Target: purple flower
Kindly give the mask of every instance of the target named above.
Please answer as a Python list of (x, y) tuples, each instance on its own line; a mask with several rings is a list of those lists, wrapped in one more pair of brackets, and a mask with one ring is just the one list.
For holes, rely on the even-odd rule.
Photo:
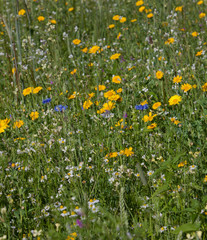
[(61, 112), (67, 109), (68, 107), (69, 106), (58, 105), (56, 106), (55, 106), (54, 110), (58, 112)]
[(51, 102), (51, 98), (48, 98), (44, 100), (41, 102), (44, 104)]
[(83, 228), (83, 224), (81, 220), (77, 219), (76, 221), (77, 225), (81, 228)]
[(124, 113), (124, 114), (123, 118), (127, 118), (127, 113)]

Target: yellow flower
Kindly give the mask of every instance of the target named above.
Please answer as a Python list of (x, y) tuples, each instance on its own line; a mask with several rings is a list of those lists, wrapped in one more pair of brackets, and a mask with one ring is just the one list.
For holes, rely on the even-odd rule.
[(23, 90), (23, 94), (24, 96), (28, 95), (32, 92), (33, 88), (34, 87), (29, 87)]
[(182, 122), (178, 120), (176, 120), (175, 119), (174, 124), (177, 125)]
[(120, 39), (121, 35), (120, 31), (118, 35), (117, 34), (117, 39)]
[(107, 91), (105, 94), (104, 92), (104, 97), (107, 98), (108, 98), (116, 94), (114, 90), (111, 90)]
[(10, 119), (7, 119), (7, 118), (3, 120), (0, 120), (0, 133), (4, 132), (5, 129), (9, 127), (8, 123), (10, 122)]
[(192, 85), (191, 85), (187, 83), (188, 84), (185, 84), (181, 85), (181, 90), (183, 90), (185, 92), (190, 91), (188, 90), (192, 89)]
[(118, 156), (118, 153), (116, 152), (111, 152), (113, 153), (109, 153), (109, 157), (112, 158), (114, 158)]
[(200, 13), (199, 16), (199, 18), (204, 18), (206, 15), (206, 13)]
[(197, 37), (198, 36), (198, 32), (194, 32), (191, 34), (193, 37)]
[(72, 7), (67, 10), (70, 12), (74, 10), (75, 9)]
[(38, 19), (39, 23), (40, 22), (45, 20), (45, 17), (41, 16), (39, 16)]
[(175, 105), (180, 103), (182, 99), (181, 96), (177, 95), (172, 96), (169, 100), (169, 105)]
[(81, 40), (77, 39), (74, 39), (73, 42), (73, 44), (77, 45), (81, 43)]
[(112, 60), (115, 60), (119, 58), (121, 54), (117, 53), (113, 55), (109, 58)]
[(139, 12), (143, 12), (145, 8), (145, 6), (143, 6), (139, 8)]
[(93, 92), (88, 94), (89, 98), (91, 98), (95, 96), (95, 93)]
[(129, 148), (125, 148), (124, 151), (124, 155), (128, 156), (127, 157), (132, 155), (133, 154), (135, 153), (131, 150), (134, 148), (130, 147)]
[(6, 130), (2, 127), (0, 127), (0, 133), (4, 132)]
[(113, 95), (107, 98), (112, 101), (116, 101), (120, 99), (121, 98), (120, 95), (116, 94), (114, 95)]
[(156, 78), (158, 79), (162, 79), (164, 75), (162, 71), (157, 71), (156, 74)]
[(87, 47), (86, 47), (81, 50), (81, 51), (85, 53), (87, 53), (88, 49)]
[(126, 21), (126, 17), (121, 17), (120, 22), (121, 23), (127, 22)]
[(12, 68), (12, 74), (16, 73), (16, 68)]
[(87, 109), (94, 103), (89, 99), (87, 100), (83, 103), (83, 109)]
[(144, 101), (139, 104), (143, 106), (146, 104), (148, 104), (147, 100)]
[(93, 47), (89, 49), (89, 53), (95, 54), (100, 48), (99, 46), (93, 46)]
[(103, 108), (105, 111), (109, 111), (113, 109), (115, 107), (115, 103), (114, 103), (110, 101), (106, 103), (104, 103)]
[(18, 13), (19, 16), (22, 16), (27, 12), (23, 9), (21, 9)]
[(143, 119), (141, 119), (145, 122), (152, 121), (155, 116), (157, 116), (157, 114), (152, 115), (152, 111), (151, 113), (150, 111), (149, 116), (148, 115), (144, 115)]
[(121, 83), (121, 77), (119, 76), (115, 76), (112, 78), (112, 82), (117, 83), (117, 84)]
[(32, 93), (35, 94), (36, 94), (43, 89), (42, 88), (42, 87), (39, 86), (39, 87), (34, 88)]
[(50, 21), (52, 24), (56, 24), (57, 23), (56, 20), (52, 19), (54, 20), (50, 20)]
[(144, 4), (144, 1), (141, 0), (136, 2), (136, 6), (140, 6)]
[(76, 96), (76, 92), (72, 92), (74, 93), (68, 97), (69, 101), (71, 99), (74, 99)]
[[(102, 91), (106, 89), (105, 85), (98, 85), (99, 91)], [(97, 87), (95, 87), (95, 90), (97, 90)]]
[(32, 120), (34, 120), (38, 118), (39, 117), (39, 113), (37, 111), (35, 112), (31, 112), (30, 116)]
[(199, 5), (203, 4), (203, 1), (199, 1), (198, 3), (197, 1), (197, 5)]
[(74, 232), (70, 234), (71, 236), (76, 237), (77, 237), (77, 233), (75, 232)]
[(153, 123), (146, 128), (148, 129), (153, 129), (158, 126), (157, 125), (156, 123), (155, 123)]
[(115, 24), (111, 24), (107, 27), (110, 29), (114, 28), (115, 26)]
[(130, 71), (136, 67), (134, 66), (129, 68), (128, 67), (128, 71)]
[(153, 104), (152, 108), (155, 110), (159, 107), (161, 106), (161, 102), (157, 102)]
[(177, 75), (177, 76), (173, 78), (173, 83), (180, 83), (182, 79), (182, 76)]
[(74, 75), (77, 71), (77, 69), (75, 69), (69, 73), (71, 73), (71, 75)]
[(197, 88), (197, 85), (195, 84), (191, 87), (196, 88)]
[(186, 165), (187, 165), (187, 161), (185, 160), (184, 162), (180, 162), (178, 165), (178, 167), (182, 167)]
[(132, 23), (137, 21), (137, 19), (132, 19), (131, 21)]
[(198, 52), (197, 51), (196, 56), (201, 56), (203, 52), (203, 50), (202, 50)]
[(152, 18), (154, 16), (153, 13), (151, 13), (147, 15), (147, 18)]
[(14, 122), (13, 128), (19, 128), (24, 125), (24, 122), (21, 120)]
[(175, 10), (175, 11), (179, 11), (182, 12), (183, 8), (183, 6), (178, 6), (180, 7), (176, 7)]
[(116, 21), (117, 21), (121, 18), (120, 17), (119, 15), (115, 15), (115, 17), (114, 15), (112, 19)]
[(123, 90), (124, 89), (120, 88), (117, 90), (117, 93), (121, 93)]
[(207, 83), (205, 83), (202, 87), (202, 91), (205, 92), (207, 91)]
[(175, 38), (169, 38), (166, 42), (165, 40), (165, 44), (169, 44), (167, 45), (173, 44), (175, 40), (173, 39)]

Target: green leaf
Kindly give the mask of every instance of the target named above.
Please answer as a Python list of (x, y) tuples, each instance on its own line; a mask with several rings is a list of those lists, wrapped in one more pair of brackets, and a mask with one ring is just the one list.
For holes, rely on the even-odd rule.
[(203, 191), (203, 187), (198, 185), (194, 183), (190, 183), (192, 184), (187, 185), (193, 188), (198, 190)]
[(188, 232), (194, 232), (199, 230), (200, 226), (200, 224), (198, 223), (193, 224), (191, 223), (186, 223), (188, 224), (184, 224), (177, 228), (176, 227), (175, 231), (172, 233), (177, 234), (181, 231), (185, 233)]
[(181, 211), (184, 212), (195, 212), (197, 210), (192, 208), (187, 208)]
[(179, 154), (172, 159), (171, 158), (168, 160), (162, 163), (159, 169), (154, 172), (156, 173), (152, 174), (155, 176), (159, 174), (161, 172), (169, 167), (170, 167), (175, 163), (179, 161), (182, 156), (186, 154), (184, 151), (183, 153)]
[(164, 185), (160, 187), (153, 193), (152, 198), (153, 198), (161, 193), (162, 193), (168, 190), (168, 184)]

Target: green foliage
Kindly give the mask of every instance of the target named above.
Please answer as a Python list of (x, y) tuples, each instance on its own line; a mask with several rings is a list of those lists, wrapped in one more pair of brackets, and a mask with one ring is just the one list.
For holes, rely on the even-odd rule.
[[(162, 239), (207, 239), (206, 225), (207, 209), (206, 186), (207, 182), (206, 145), (206, 92), (207, 88), (206, 77), (206, 1), (169, 1), (149, 0), (145, 1), (97, 0), (80, 0), (20, 1), (0, 0), (0, 80), (0, 170), (0, 239), (54, 239), (67, 240), (82, 239)], [(181, 101), (170, 105), (173, 96), (176, 98), (181, 97)], [(162, 73), (162, 78), (157, 75), (158, 71)]]

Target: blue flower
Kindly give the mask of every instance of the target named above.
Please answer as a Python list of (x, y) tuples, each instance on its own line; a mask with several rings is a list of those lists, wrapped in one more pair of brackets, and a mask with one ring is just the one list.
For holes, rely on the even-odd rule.
[(51, 98), (48, 98), (44, 100), (41, 102), (44, 104), (51, 102)]
[(139, 104), (141, 105), (136, 105), (135, 108), (137, 110), (143, 110), (148, 109), (148, 104), (143, 105)]
[(68, 107), (69, 106), (58, 105), (56, 106), (55, 106), (54, 110), (58, 112), (61, 112), (67, 109)]
[(143, 110), (148, 109), (148, 104), (144, 104), (146, 105), (143, 105)]

